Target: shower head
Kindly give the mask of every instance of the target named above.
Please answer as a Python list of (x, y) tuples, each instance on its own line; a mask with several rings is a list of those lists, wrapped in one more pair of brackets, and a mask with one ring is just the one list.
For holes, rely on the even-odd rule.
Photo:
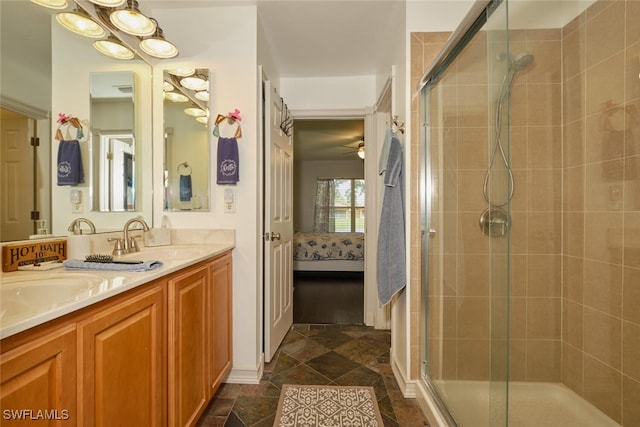
[(511, 57), (511, 64), (515, 70), (515, 71), (519, 71), (524, 69), (528, 67), (532, 63), (534, 58), (533, 54), (527, 51), (524, 51), (515, 56)]
[(532, 63), (534, 58), (533, 54), (527, 51), (523, 51), (515, 56), (505, 52), (500, 53), (497, 57), (497, 60), (501, 62), (508, 58), (510, 66), (514, 73), (522, 70), (526, 68)]

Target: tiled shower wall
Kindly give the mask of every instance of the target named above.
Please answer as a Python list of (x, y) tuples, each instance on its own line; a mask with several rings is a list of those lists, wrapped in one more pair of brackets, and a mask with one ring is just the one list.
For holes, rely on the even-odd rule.
[(597, 2), (563, 28), (562, 49), (564, 138), (563, 163), (563, 280), (562, 381), (575, 391), (625, 427), (640, 426), (640, 2), (633, 0), (601, 1)]
[[(535, 55), (534, 65), (515, 78), (511, 98), (511, 163), (514, 172), (516, 193), (512, 202), (511, 267), (511, 344), (510, 379), (516, 381), (561, 381), (625, 427), (640, 425), (640, 204), (640, 2), (633, 0), (600, 1), (562, 29), (510, 32), (510, 51), (515, 55), (526, 50)], [(430, 297), (442, 302), (443, 327), (429, 330), (431, 369), (446, 379), (489, 379), (488, 292), (483, 283), (488, 275), (487, 254), (474, 232), (482, 205), (482, 183), (487, 156), (486, 130), (464, 121), (486, 118), (487, 111), (476, 111), (476, 118), (462, 104), (483, 87), (479, 79), (486, 78), (486, 42), (480, 35), (469, 54), (481, 62), (474, 68), (467, 57), (455, 62), (464, 77), (457, 77), (455, 98), (451, 98), (451, 88), (441, 100), (450, 102), (448, 126), (455, 110), (457, 125), (440, 134), (449, 138), (440, 149), (456, 162), (446, 175), (449, 205), (455, 200), (455, 209), (442, 217), (457, 216), (448, 231), (451, 241), (433, 246), (445, 271), (429, 272), (446, 280), (442, 287), (431, 286)], [(444, 33), (412, 34), (412, 82), (415, 86), (446, 40)], [(413, 97), (413, 152), (419, 151), (419, 96)], [(419, 224), (419, 196), (412, 195), (411, 224)], [(412, 251), (419, 253), (419, 226), (412, 227)], [(419, 271), (413, 268), (411, 285), (414, 292), (420, 288)], [(414, 300), (411, 307), (413, 319), (419, 319), (420, 305)], [(430, 325), (438, 325), (439, 311), (431, 310)], [(419, 345), (416, 320), (412, 343), (415, 353)], [(418, 185), (419, 175), (412, 163), (412, 181)], [(412, 372), (417, 377), (419, 357)], [(460, 244), (467, 235), (471, 241)], [(480, 251), (468, 252), (474, 246)]]

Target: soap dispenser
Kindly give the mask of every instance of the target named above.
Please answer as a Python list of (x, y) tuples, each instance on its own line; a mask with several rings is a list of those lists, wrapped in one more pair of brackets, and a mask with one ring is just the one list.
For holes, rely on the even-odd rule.
[[(85, 218), (76, 218), (71, 224), (68, 229), (71, 233), (67, 238), (67, 259), (77, 259), (84, 260), (85, 257), (91, 253), (91, 238), (90, 234), (95, 234), (95, 226), (91, 221)], [(80, 225), (82, 222), (86, 223), (90, 228), (88, 233), (84, 234)]]

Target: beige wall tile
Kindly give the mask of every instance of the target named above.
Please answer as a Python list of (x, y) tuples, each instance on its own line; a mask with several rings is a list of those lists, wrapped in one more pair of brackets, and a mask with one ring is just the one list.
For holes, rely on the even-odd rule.
[(560, 340), (546, 340), (542, 341), (534, 340), (527, 341), (527, 381), (544, 381), (555, 382), (560, 381), (561, 375), (561, 347)]
[(562, 49), (563, 53), (562, 64), (565, 79), (571, 78), (582, 72), (586, 67), (586, 52), (585, 47), (586, 43), (585, 38), (585, 26), (580, 26), (571, 31), (568, 32), (562, 41)]
[(571, 345), (575, 350), (583, 350), (584, 325), (583, 316), (583, 305), (566, 300), (563, 300), (563, 320), (562, 324), (563, 332), (563, 341), (567, 344)]
[(626, 104), (640, 99), (640, 81), (637, 77), (640, 73), (640, 41), (635, 44), (628, 46), (626, 53), (626, 67), (625, 98)]
[(585, 353), (590, 355), (614, 369), (621, 370), (621, 350), (622, 346), (621, 325), (621, 319), (590, 308), (585, 308), (584, 313), (584, 349)]
[(640, 325), (640, 269), (635, 268), (625, 267), (623, 271), (623, 319)]
[(590, 260), (584, 260), (584, 281), (583, 285), (584, 305), (617, 317), (622, 317), (622, 266)]
[[(585, 103), (587, 116), (599, 113), (609, 108), (608, 105), (621, 105), (624, 101), (624, 53), (622, 52), (609, 58), (605, 61), (594, 65), (586, 70), (586, 94)], [(588, 44), (588, 53), (592, 47)]]
[(488, 154), (488, 131), (486, 126), (474, 128), (462, 128), (458, 130), (457, 155), (458, 153), (457, 164), (460, 169), (479, 169), (486, 170)]
[(623, 262), (625, 266), (640, 268), (640, 211), (636, 212), (629, 212), (624, 214), (624, 255)]
[(582, 72), (568, 79), (563, 86), (563, 109), (564, 119), (566, 123), (571, 123), (584, 117), (585, 101), (585, 72)]
[(458, 256), (458, 266), (459, 282), (458, 295), (463, 296), (489, 296), (489, 255), (485, 254), (475, 255), (477, 254), (466, 254)]
[(528, 205), (531, 212), (560, 212), (562, 207), (562, 171), (555, 169), (533, 169), (529, 171)]
[(564, 343), (562, 347), (562, 382), (579, 395), (582, 395), (583, 389), (583, 352), (568, 344)]
[(530, 255), (528, 259), (527, 292), (527, 297), (560, 297), (562, 284), (561, 281), (561, 257), (558, 255)]
[(562, 115), (562, 85), (558, 83), (548, 83), (546, 84), (532, 84), (527, 86), (527, 95), (526, 99), (527, 105), (527, 124), (530, 126), (557, 126), (561, 125)]
[(585, 161), (585, 120), (579, 119), (570, 123), (566, 123), (563, 127), (563, 149), (564, 157), (563, 161), (565, 167), (583, 165)]
[(461, 339), (457, 341), (457, 373), (458, 379), (471, 380), (488, 380), (490, 368), (490, 340), (479, 340)]
[(563, 270), (563, 283), (564, 287), (563, 292), (563, 297), (571, 301), (582, 304), (583, 300), (583, 276), (584, 278), (583, 270), (585, 261), (583, 258), (569, 256), (564, 257)]
[[(624, 195), (624, 210), (629, 211), (640, 211), (640, 154), (639, 156), (627, 157), (624, 162), (625, 172), (625, 179), (623, 187)], [(638, 141), (640, 143), (640, 132), (638, 132)]]
[(587, 400), (614, 420), (619, 423), (622, 421), (622, 378), (621, 373), (603, 364), (590, 356), (585, 355), (584, 360), (584, 396)]
[(558, 126), (549, 127), (545, 126), (541, 127), (527, 127), (528, 139), (527, 166), (530, 168), (541, 168), (546, 169), (562, 167), (562, 128)]
[(561, 304), (559, 298), (527, 298), (527, 338), (534, 340), (559, 340), (561, 337)]
[(564, 253), (574, 257), (584, 257), (584, 237), (585, 233), (584, 212), (568, 212), (564, 214)]
[(559, 214), (553, 213), (531, 213), (527, 215), (528, 219), (528, 252), (534, 254), (547, 254), (560, 253), (562, 232), (561, 231), (561, 218)]
[(560, 83), (562, 74), (561, 66), (561, 45), (560, 40), (556, 39), (555, 40), (531, 41), (527, 43), (527, 48), (534, 56), (534, 64), (521, 72), (526, 76), (527, 83)]
[[(596, 14), (592, 18), (593, 9), (587, 12), (586, 34), (587, 52), (587, 67), (591, 66), (607, 59), (613, 54), (620, 52), (624, 48), (625, 36), (625, 26), (620, 24), (625, 22), (625, 1), (618, 1), (613, 3), (601, 12)], [(596, 8), (605, 7), (605, 2), (599, 2)]]
[(513, 381), (526, 381), (526, 348), (527, 344), (526, 340), (520, 339), (511, 339), (510, 343), (509, 364), (509, 378)]
[(582, 213), (585, 209), (585, 166), (580, 166), (564, 168), (563, 193), (563, 209), (567, 211), (578, 212)]
[(585, 210), (590, 211), (618, 211), (623, 209), (623, 160), (611, 160), (586, 165), (585, 172)]
[(585, 257), (594, 260), (616, 264), (622, 263), (622, 213), (587, 212), (585, 215)]
[(489, 299), (486, 297), (459, 297), (457, 303), (457, 334), (458, 338), (475, 339), (488, 339), (490, 330), (489, 327)]
[(637, 403), (640, 402), (640, 382), (635, 381), (629, 377), (623, 376), (623, 425), (626, 427), (640, 427), (640, 405)]
[(640, 381), (640, 325), (624, 321), (626, 322), (622, 322), (622, 335), (624, 344), (623, 349), (623, 365), (622, 370), (623, 374), (627, 375), (636, 381)]

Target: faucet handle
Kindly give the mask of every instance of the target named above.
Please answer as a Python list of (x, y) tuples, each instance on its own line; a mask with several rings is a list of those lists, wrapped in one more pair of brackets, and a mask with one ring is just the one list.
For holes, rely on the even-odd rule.
[(125, 253), (126, 253), (123, 247), (123, 243), (122, 239), (118, 238), (108, 238), (107, 241), (110, 242), (115, 242), (113, 252), (112, 250), (112, 255), (117, 256), (119, 256)]
[(129, 244), (129, 252), (138, 252), (140, 251), (140, 247), (138, 245), (136, 241), (136, 239), (142, 237), (139, 235), (134, 236), (130, 237)]

